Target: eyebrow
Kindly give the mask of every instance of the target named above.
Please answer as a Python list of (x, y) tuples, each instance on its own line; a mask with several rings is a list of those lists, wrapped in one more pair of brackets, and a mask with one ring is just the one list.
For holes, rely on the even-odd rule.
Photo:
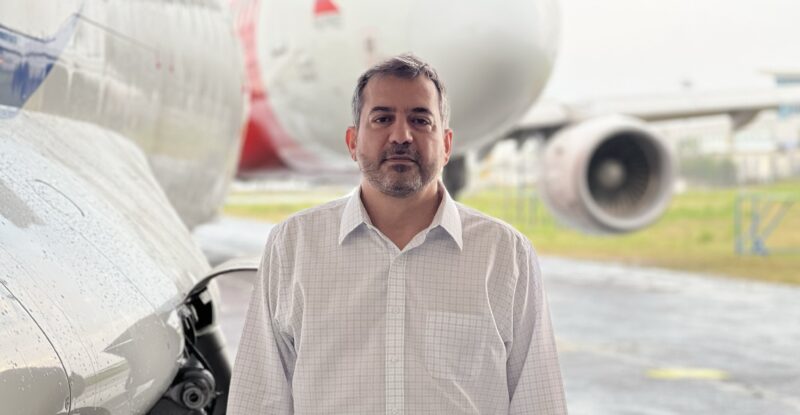
[(370, 114), (376, 112), (388, 112), (392, 113), (395, 112), (395, 108), (391, 107), (379, 106), (374, 106), (369, 112)]
[[(370, 114), (376, 112), (384, 112), (393, 113), (397, 111), (394, 107), (378, 106), (374, 106), (369, 112)], [(416, 107), (411, 109), (411, 113), (431, 115), (432, 117), (433, 113), (430, 110), (424, 107)]]
[(424, 107), (416, 107), (411, 110), (412, 113), (423, 114), (433, 116), (433, 113), (428, 109)]

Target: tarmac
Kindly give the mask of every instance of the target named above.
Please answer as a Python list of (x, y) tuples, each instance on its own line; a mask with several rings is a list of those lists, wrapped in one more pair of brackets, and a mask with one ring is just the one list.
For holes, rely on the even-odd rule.
[[(718, 414), (765, 415), (800, 414), (800, 287), (765, 283), (648, 268), (544, 257), (541, 262), (560, 354), (570, 413), (574, 415), (635, 414), (653, 415), (682, 414)], [(227, 338), (231, 356), (235, 354), (251, 290), (251, 282), (247, 276), (235, 275), (219, 280), (223, 301), (220, 321)]]

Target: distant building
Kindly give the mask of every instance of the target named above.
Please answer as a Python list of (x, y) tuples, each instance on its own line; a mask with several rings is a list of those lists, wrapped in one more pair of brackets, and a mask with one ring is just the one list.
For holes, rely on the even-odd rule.
[(763, 111), (756, 119), (741, 130), (733, 130), (729, 117), (721, 116), (654, 123), (653, 127), (663, 135), (672, 144), (679, 159), (679, 175), (690, 185), (732, 185), (746, 183), (763, 183), (795, 177), (800, 177), (800, 152), (798, 148), (798, 138), (800, 134), (800, 112), (781, 115), (775, 111)]
[[(764, 72), (767, 74), (773, 76), (777, 85), (779, 86), (794, 85), (792, 86), (800, 85), (800, 69), (795, 70), (768, 70)], [(789, 105), (783, 106), (779, 109), (778, 113), (780, 117), (785, 118), (800, 114), (800, 104), (796, 105)]]

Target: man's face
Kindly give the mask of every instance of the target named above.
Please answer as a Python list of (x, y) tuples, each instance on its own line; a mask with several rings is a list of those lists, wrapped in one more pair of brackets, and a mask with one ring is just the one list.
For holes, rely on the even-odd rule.
[(403, 198), (416, 193), (435, 179), (449, 159), (452, 139), (452, 130), (443, 128), (437, 92), (433, 82), (423, 76), (412, 79), (405, 79), (392, 76), (378, 76), (369, 80), (363, 92), (363, 105), (358, 127), (348, 127), (346, 141), (351, 155), (357, 162), (369, 185), (389, 196)]

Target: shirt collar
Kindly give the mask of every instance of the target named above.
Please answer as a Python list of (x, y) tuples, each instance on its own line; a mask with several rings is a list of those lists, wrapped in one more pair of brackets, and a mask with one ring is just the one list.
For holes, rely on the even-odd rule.
[[(443, 194), (442, 200), (430, 225), (427, 229), (430, 230), (440, 226), (447, 232), (454, 241), (458, 245), (459, 249), (463, 249), (462, 231), (461, 220), (456, 204), (447, 191), (442, 183), (438, 181), (438, 188)], [(341, 245), (345, 238), (356, 229), (360, 224), (373, 225), (361, 200), (361, 188), (360, 186), (351, 193), (342, 213), (338, 242)]]
[(361, 200), (361, 189), (360, 186), (351, 192), (342, 214), (339, 233), (338, 243), (341, 245), (345, 238), (360, 225), (363, 223), (371, 225), (371, 221)]

